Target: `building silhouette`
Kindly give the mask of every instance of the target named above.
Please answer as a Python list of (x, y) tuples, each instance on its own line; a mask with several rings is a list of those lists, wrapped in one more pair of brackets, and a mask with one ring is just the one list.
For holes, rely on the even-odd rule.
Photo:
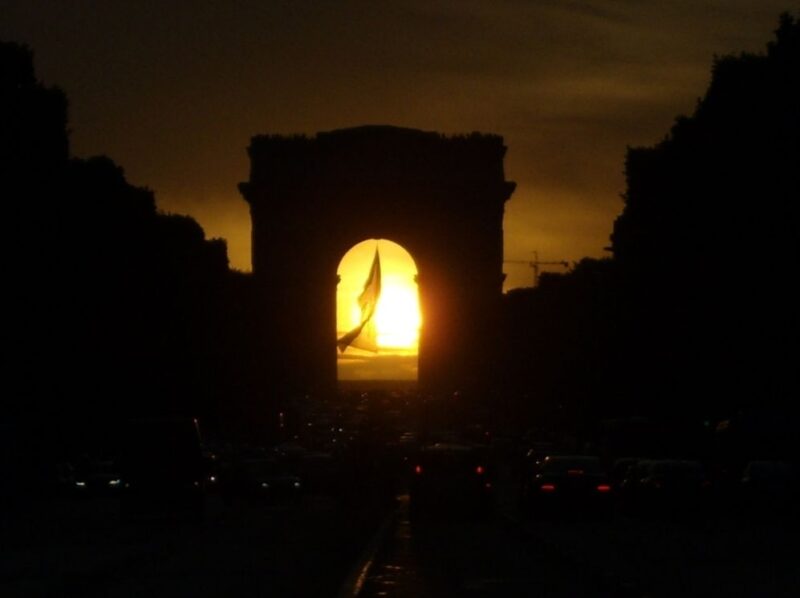
[(251, 161), (250, 179), (238, 187), (251, 209), (253, 270), (257, 290), (265, 372), (280, 389), (297, 392), (333, 390), (336, 383), (336, 292), (338, 263), (350, 247), (367, 238), (385, 238), (403, 245), (416, 260), (423, 323), (419, 352), (419, 385), (424, 389), (441, 392), (484, 387), (492, 382), (492, 360), (498, 337), (499, 308), (502, 295), (503, 224), (504, 206), (516, 185), (505, 180), (503, 161), (506, 149), (500, 136), (475, 133), (449, 137), (437, 133), (386, 126), (366, 126), (304, 136), (254, 136), (248, 151)]

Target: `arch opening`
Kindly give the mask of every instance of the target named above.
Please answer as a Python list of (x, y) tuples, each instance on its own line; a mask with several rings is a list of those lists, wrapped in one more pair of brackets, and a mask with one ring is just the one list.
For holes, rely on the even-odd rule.
[(418, 289), (416, 262), (404, 247), (390, 240), (373, 238), (358, 243), (350, 248), (340, 260), (337, 270), (339, 279), (336, 295), (337, 379), (341, 381), (364, 380), (391, 380), (416, 381), (418, 377), (418, 360), (420, 329), (422, 324)]

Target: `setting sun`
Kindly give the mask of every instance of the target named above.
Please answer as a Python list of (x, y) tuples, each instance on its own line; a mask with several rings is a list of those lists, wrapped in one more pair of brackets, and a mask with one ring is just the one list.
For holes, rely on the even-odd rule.
[(418, 345), (420, 320), (420, 316), (416, 285), (412, 281), (410, 284), (400, 277), (391, 277), (387, 276), (378, 303), (375, 316), (377, 332), (377, 343), (380, 348), (391, 348), (416, 349)]

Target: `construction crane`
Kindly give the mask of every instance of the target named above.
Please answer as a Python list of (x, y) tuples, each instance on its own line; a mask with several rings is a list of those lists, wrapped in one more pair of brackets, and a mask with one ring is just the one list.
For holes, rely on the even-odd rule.
[(538, 282), (541, 266), (561, 266), (568, 269), (570, 265), (568, 261), (541, 261), (539, 260), (537, 251), (533, 251), (534, 256), (533, 260), (503, 260), (503, 263), (526, 264), (532, 268), (533, 272), (533, 287), (538, 286)]

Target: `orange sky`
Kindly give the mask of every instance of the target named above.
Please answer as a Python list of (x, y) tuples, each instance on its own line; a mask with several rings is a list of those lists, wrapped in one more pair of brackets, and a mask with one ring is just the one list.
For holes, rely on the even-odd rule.
[[(227, 238), (232, 266), (247, 271), (250, 267), (248, 211), (235, 186), (249, 177), (246, 147), (252, 134), (314, 132), (364, 124), (389, 124), (452, 133), (476, 130), (504, 135), (508, 148), (506, 176), (519, 184), (506, 210), (506, 257), (525, 260), (537, 249), (541, 260), (572, 260), (603, 256), (614, 217), (620, 212), (625, 146), (652, 144), (664, 137), (676, 115), (690, 111), (708, 83), (712, 55), (764, 50), (782, 10), (797, 9), (784, 0), (589, 0), (431, 0), (330, 2), (196, 1), (191, 3), (67, 0), (0, 0), (0, 38), (28, 43), (34, 50), (39, 78), (63, 88), (69, 96), (72, 149), (79, 157), (105, 153), (123, 166), (131, 183), (154, 189), (161, 209), (194, 215), (209, 235)], [(509, 287), (529, 284), (532, 272), (526, 265), (507, 265)]]

